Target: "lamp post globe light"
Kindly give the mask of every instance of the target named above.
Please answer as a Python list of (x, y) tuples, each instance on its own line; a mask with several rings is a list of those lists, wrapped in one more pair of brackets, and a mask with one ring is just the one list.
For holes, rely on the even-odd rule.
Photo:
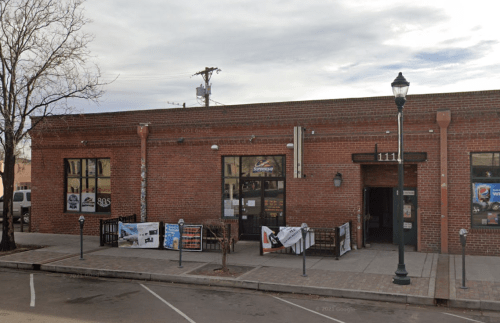
[(404, 179), (404, 173), (403, 164), (404, 160), (403, 139), (403, 108), (406, 101), (406, 97), (410, 84), (403, 76), (401, 72), (400, 72), (396, 79), (391, 84), (398, 111), (398, 177), (397, 212), (398, 226), (397, 230), (399, 231), (399, 260), (397, 269), (395, 273), (396, 275), (393, 280), (393, 283), (400, 285), (410, 285), (410, 279), (406, 270), (404, 260)]

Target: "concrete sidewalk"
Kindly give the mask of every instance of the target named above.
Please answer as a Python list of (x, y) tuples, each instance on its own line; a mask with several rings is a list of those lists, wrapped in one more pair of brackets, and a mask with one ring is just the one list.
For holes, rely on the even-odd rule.
[(398, 263), (397, 245), (374, 245), (370, 248), (350, 251), (338, 260), (331, 257), (307, 257), (306, 266), (307, 277), (303, 277), (303, 256), (280, 254), (267, 254), (260, 257), (258, 242), (239, 241), (236, 245), (235, 251), (228, 255), (228, 264), (239, 274), (234, 277), (219, 277), (206, 274), (221, 263), (221, 254), (215, 251), (193, 252), (182, 252), (183, 267), (179, 269), (179, 252), (168, 250), (111, 248), (99, 246), (99, 237), (84, 236), (84, 260), (80, 260), (80, 237), (73, 235), (26, 233), (16, 232), (16, 243), (24, 245), (43, 245), (47, 248), (12, 254), (0, 257), (0, 267), (48, 271), (98, 277), (110, 277), (245, 288), (266, 291), (312, 294), (318, 295), (425, 305), (433, 305), (437, 302), (453, 307), (500, 311), (500, 257), (466, 256), (467, 289), (462, 289), (462, 259), (460, 255), (443, 255), (405, 251), (405, 264), (412, 283), (406, 287), (391, 283)]

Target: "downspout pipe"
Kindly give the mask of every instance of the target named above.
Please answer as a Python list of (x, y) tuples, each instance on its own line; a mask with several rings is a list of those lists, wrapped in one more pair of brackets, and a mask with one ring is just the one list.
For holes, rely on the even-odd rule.
[(141, 123), (137, 128), (137, 132), (141, 140), (141, 198), (140, 196), (141, 202), (141, 213), (140, 211), (141, 218), (141, 222), (147, 222), (147, 202), (146, 195), (147, 189), (146, 191), (147, 185), (147, 165), (146, 161), (147, 153), (146, 155), (147, 149), (147, 139), (149, 132), (148, 123)]
[(451, 120), (451, 114), (450, 110), (438, 110), (437, 115), (437, 122), (440, 128), (440, 162), (441, 194), (441, 253), (446, 254), (449, 252), (448, 243), (448, 170), (448, 151), (447, 130)]

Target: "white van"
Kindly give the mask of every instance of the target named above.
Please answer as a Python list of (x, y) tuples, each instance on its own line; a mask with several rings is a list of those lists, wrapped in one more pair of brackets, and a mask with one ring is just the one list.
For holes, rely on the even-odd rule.
[[(14, 192), (13, 201), (13, 213), (14, 221), (18, 221), (21, 217), (25, 223), (29, 223), (29, 207), (31, 207), (31, 190), (19, 190)], [(4, 199), (2, 195), (0, 198), (0, 215), (3, 211), (3, 203)]]

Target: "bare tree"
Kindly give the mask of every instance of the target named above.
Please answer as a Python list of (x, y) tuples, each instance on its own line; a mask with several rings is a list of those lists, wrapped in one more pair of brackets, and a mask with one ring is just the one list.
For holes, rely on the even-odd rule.
[(47, 116), (55, 113), (62, 114), (68, 113), (72, 98), (96, 101), (103, 95), (102, 83), (99, 82), (100, 72), (98, 66), (89, 64), (90, 54), (87, 46), (94, 38), (81, 29), (90, 21), (84, 17), (82, 4), (84, 0), (0, 0), (0, 82), (1, 86), (0, 103), (0, 142), (4, 151), (5, 163), (4, 171), (0, 173), (3, 180), (4, 192), (3, 217), (3, 231), (0, 250), (11, 250), (16, 248), (14, 237), (12, 205), (14, 177), (14, 170), (16, 159), (15, 148), (26, 137), (28, 132)]
[(224, 223), (221, 219), (220, 221), (214, 220), (211, 221), (209, 220), (205, 222), (205, 225), (210, 232), (213, 237), (217, 240), (221, 247), (221, 253), (222, 267), (221, 269), (223, 273), (228, 273), (229, 269), (227, 263), (227, 255), (230, 250), (231, 237), (229, 237), (229, 233), (227, 227), (229, 224)]

